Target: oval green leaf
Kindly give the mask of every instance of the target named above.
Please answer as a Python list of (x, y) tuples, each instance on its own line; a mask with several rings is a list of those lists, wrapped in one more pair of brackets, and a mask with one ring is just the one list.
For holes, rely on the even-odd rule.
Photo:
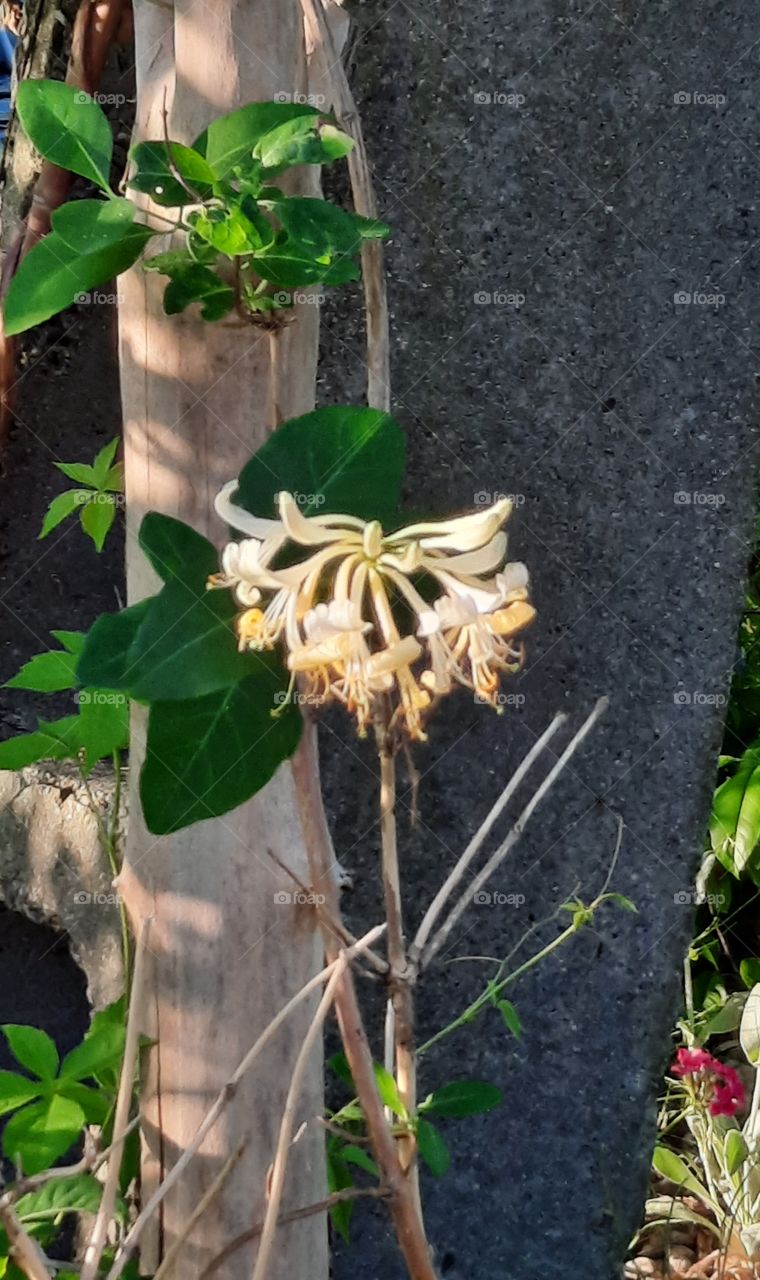
[(102, 110), (88, 94), (66, 83), (50, 80), (26, 80), (19, 85), (16, 104), (23, 128), (40, 153), (52, 163), (88, 179), (106, 191), (110, 188), (109, 175), (113, 144), (109, 123)]

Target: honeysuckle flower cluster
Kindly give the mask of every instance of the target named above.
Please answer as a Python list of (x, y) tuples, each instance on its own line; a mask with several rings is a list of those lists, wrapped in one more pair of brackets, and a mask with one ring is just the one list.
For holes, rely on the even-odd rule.
[(705, 1050), (681, 1048), (677, 1052), (676, 1061), (671, 1068), (672, 1074), (682, 1079), (688, 1079), (699, 1093), (701, 1100), (707, 1103), (711, 1116), (733, 1116), (745, 1103), (745, 1090), (736, 1069), (722, 1063)]
[[(378, 522), (340, 514), (305, 516), (291, 493), (278, 494), (279, 522), (264, 522), (248, 516), (230, 501), (233, 484), (220, 493), (216, 509), (231, 526), (263, 535), (228, 544), (222, 555), (222, 572), (209, 579), (209, 587), (231, 588), (242, 610), (236, 621), (240, 649), (266, 650), (281, 642), (293, 680), (303, 681), (309, 700), (319, 705), (337, 699), (354, 715), (361, 735), (376, 717), (379, 700), (391, 708), (392, 719), (413, 739), (424, 739), (424, 719), (436, 700), (461, 684), (498, 709), (501, 674), (518, 671), (525, 657), (519, 637), (536, 615), (528, 599), (528, 573), (523, 563), (505, 563), (507, 543), (503, 528), (512, 507), (506, 499), (472, 515), (444, 521), (415, 523), (387, 534)], [(283, 567), (276, 567), (279, 553), (288, 548)]]

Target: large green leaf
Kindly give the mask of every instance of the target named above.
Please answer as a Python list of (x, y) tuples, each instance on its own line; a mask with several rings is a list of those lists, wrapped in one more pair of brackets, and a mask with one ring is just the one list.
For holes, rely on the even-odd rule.
[(176, 577), (192, 584), (201, 584), (218, 569), (218, 552), (210, 541), (190, 526), (175, 518), (156, 512), (149, 512), (144, 516), (139, 533), (139, 543), (154, 569), (165, 583)]
[(206, 696), (183, 702), (155, 702), (150, 709), (146, 755), (140, 778), (140, 791), (145, 821), (153, 834), (166, 834), (207, 818), (217, 816), (237, 807), (267, 783), (281, 762), (295, 751), (302, 729), (302, 717), (293, 705), (281, 706), (285, 678), (273, 655), (261, 656), (257, 671), (237, 683)]
[(210, 196), (215, 179), (214, 173), (205, 159), (195, 150), (173, 141), (145, 141), (135, 146), (129, 156), (135, 166), (135, 171), (127, 185), (149, 195), (160, 206), (173, 207), (197, 203), (206, 199)]
[(80, 1134), (85, 1122), (85, 1116), (80, 1106), (75, 1102), (58, 1094), (52, 1094), (49, 1098), (26, 1107), (14, 1114), (7, 1123), (3, 1135), (3, 1152), (9, 1160), (15, 1162), (19, 1160), (25, 1174), (34, 1174), (48, 1168), (69, 1150)]
[(84, 765), (88, 772), (99, 759), (111, 757), (116, 752), (126, 749), (129, 742), (129, 710), (127, 700), (123, 693), (100, 689), (82, 690), (79, 696), (80, 712), (78, 730), (79, 742), (84, 754)]
[(130, 694), (139, 701), (172, 701), (198, 698), (226, 687), (257, 670), (260, 663), (259, 655), (239, 651), (233, 625), (239, 609), (229, 591), (208, 591), (204, 586), (196, 587), (177, 579), (167, 583), (151, 604), (131, 646), (129, 657), (131, 667)]
[(19, 333), (65, 309), (82, 293), (108, 281), (124, 271), (136, 261), (153, 233), (147, 227), (134, 223), (135, 206), (126, 200), (116, 199), (105, 201), (87, 199), (68, 203), (53, 213), (51, 232), (25, 256), (10, 283), (4, 309), (6, 334), (10, 335)]
[(79, 685), (127, 692), (130, 688), (132, 675), (131, 646), (153, 600), (146, 599), (113, 614), (104, 614), (97, 618), (87, 635), (77, 666), (77, 678)]
[(724, 865), (736, 875), (742, 874), (760, 840), (760, 749), (751, 748), (745, 752), (735, 773), (720, 786), (715, 793), (710, 825), (710, 837), (713, 850)]
[(249, 104), (213, 121), (192, 146), (206, 159), (218, 178), (227, 177), (235, 167), (251, 163), (254, 148), (263, 136), (288, 120), (303, 116), (319, 116), (319, 111), (305, 104), (263, 102)]
[(283, 490), (295, 493), (302, 514), (311, 515), (341, 512), (368, 520), (376, 518), (391, 524), (400, 501), (405, 461), (405, 444), (402, 430), (390, 415), (374, 409), (348, 406), (337, 406), (320, 409), (288, 421), (272, 434), (241, 472), (236, 501), (253, 515), (270, 518), (276, 515), (275, 496)]
[(85, 177), (105, 190), (109, 189), (109, 174), (112, 151), (112, 136), (108, 121), (101, 109), (87, 94), (66, 83), (49, 80), (26, 80), (19, 85), (16, 102), (20, 119), (26, 133), (44, 157), (58, 166)]

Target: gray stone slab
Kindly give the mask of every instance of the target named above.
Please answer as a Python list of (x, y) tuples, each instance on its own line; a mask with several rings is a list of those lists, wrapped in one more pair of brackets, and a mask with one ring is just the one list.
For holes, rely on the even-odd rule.
[[(484, 1120), (447, 1123), (454, 1168), (445, 1180), (425, 1184), (428, 1219), (443, 1275), (470, 1280), (613, 1280), (640, 1214), (654, 1127), (654, 1104), (679, 1003), (679, 972), (693, 914), (678, 898), (692, 886), (713, 784), (753, 511), (755, 340), (749, 305), (757, 290), (757, 162), (753, 127), (759, 47), (752, 9), (741, 6), (567, 4), (554, 0), (463, 6), (447, 0), (367, 0), (355, 10), (354, 74), (383, 213), (395, 227), (389, 253), (394, 408), (409, 432), (410, 496), (438, 512), (471, 507), (485, 492), (518, 494), (511, 550), (530, 564), (539, 614), (526, 675), (513, 689), (525, 700), (499, 719), (461, 694), (445, 708), (416, 760), (423, 774), (418, 828), (404, 834), (404, 862), (413, 922), (520, 757), (558, 708), (579, 723), (600, 693), (612, 695), (611, 711), (493, 887), (525, 898), (522, 907), (472, 908), (450, 953), (502, 954), (579, 885), (587, 897), (600, 888), (612, 854), (617, 811), (627, 824), (614, 887), (636, 900), (637, 917), (608, 908), (597, 925), (514, 989), (526, 1032), (517, 1047), (494, 1018), (452, 1040), (425, 1064), (424, 1086), (468, 1074), (501, 1084), (507, 1105)], [(340, 718), (330, 717), (323, 733), (327, 777), (340, 854), (361, 885), (348, 908), (353, 928), (374, 917), (377, 834), (368, 786), (373, 758), (354, 744)], [(356, 312), (344, 301), (325, 315), (326, 400), (362, 394), (362, 337)], [(439, 968), (421, 992), (421, 1034), (435, 1030), (475, 992), (484, 975), (474, 964)], [(381, 1217), (357, 1209), (358, 1241), (366, 1280), (396, 1280), (403, 1272)], [(356, 1275), (356, 1253), (338, 1258), (338, 1277)]]

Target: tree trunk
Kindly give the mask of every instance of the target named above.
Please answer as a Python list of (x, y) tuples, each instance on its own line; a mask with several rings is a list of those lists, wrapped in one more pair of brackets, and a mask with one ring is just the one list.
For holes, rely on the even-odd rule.
[[(144, 1195), (149, 1193), (188, 1143), (221, 1085), (271, 1017), (321, 964), (321, 947), (313, 907), (276, 904), (278, 890), (292, 891), (292, 881), (275, 865), (270, 850), (307, 881), (308, 867), (290, 767), (284, 765), (266, 789), (230, 815), (157, 840), (145, 831), (136, 792), (145, 721), (139, 711), (134, 718), (131, 760), (131, 815), (123, 890), (133, 921), (153, 916), (150, 938), (153, 1024), (145, 1029), (159, 1042), (151, 1052), (142, 1102), (147, 1145), (144, 1161)], [(156, 588), (154, 577), (135, 540), (143, 514), (150, 509), (175, 515), (222, 544), (226, 533), (212, 511), (213, 496), (265, 439), (276, 404), (283, 419), (313, 408), (318, 322), (316, 305), (295, 308), (295, 321), (276, 338), (277, 388), (270, 387), (272, 351), (267, 333), (233, 319), (206, 325), (194, 311), (168, 319), (161, 311), (162, 280), (137, 268), (120, 280), (120, 335), (128, 507), (128, 582), (131, 601)], [(170, 137), (190, 143), (211, 119), (245, 103), (306, 90), (307, 62), (299, 0), (214, 0), (213, 7), (190, 0), (136, 3), (137, 136), (162, 138), (165, 102)], [(212, 1208), (192, 1231), (179, 1264), (184, 1280), (190, 1280), (230, 1239), (262, 1219), (266, 1181), (292, 1065), (315, 1006), (307, 1004), (288, 1022), (237, 1094), (185, 1175), (164, 1202), (162, 1219), (144, 1247), (143, 1264), (152, 1271), (231, 1152), (244, 1143), (244, 1152)], [(325, 1194), (322, 1137), (314, 1118), (322, 1112), (322, 1053), (314, 1053), (298, 1119), (311, 1122), (292, 1153), (285, 1209), (317, 1201)], [(282, 1228), (271, 1280), (322, 1280), (328, 1272), (326, 1225), (322, 1215)], [(221, 1273), (225, 1277), (250, 1276), (255, 1243), (240, 1249)]]

